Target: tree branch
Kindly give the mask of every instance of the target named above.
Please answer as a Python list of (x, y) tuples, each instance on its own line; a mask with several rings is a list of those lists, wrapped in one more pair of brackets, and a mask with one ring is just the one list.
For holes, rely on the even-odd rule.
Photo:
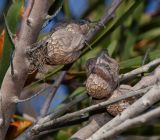
[(139, 74), (147, 72), (152, 68), (158, 66), (160, 63), (160, 58), (156, 59), (147, 64), (140, 67), (132, 71), (125, 74), (121, 74), (119, 77), (119, 79), (122, 83), (124, 81), (132, 78)]
[(71, 109), (71, 107), (84, 100), (88, 98), (88, 95), (86, 93), (82, 93), (84, 94), (78, 96), (73, 100), (72, 100), (65, 104), (57, 110), (52, 113), (48, 115), (43, 118), (40, 118), (42, 119), (38, 121), (42, 122), (46, 122), (58, 117), (62, 115)]
[(106, 139), (110, 139), (127, 130), (130, 128), (132, 128), (138, 125), (147, 123), (148, 122), (155, 119), (160, 117), (160, 107), (157, 108), (152, 110), (144, 114), (139, 116), (132, 119), (128, 119), (121, 124), (114, 128), (108, 131), (106, 131), (108, 132), (104, 134), (104, 138)]
[(38, 35), (46, 16), (49, 8), (51, 4), (51, 1), (45, 0), (36, 0), (33, 6), (29, 16), (30, 20), (30, 26), (28, 26), (27, 22), (28, 18), (26, 17), (23, 18), (21, 30), (18, 38), (15, 44), (16, 48), (14, 57), (13, 61), (14, 69), (14, 76), (12, 76), (10, 71), (11, 67), (9, 67), (5, 75), (1, 88), (1, 95), (2, 101), (0, 105), (1, 110), (0, 111), (0, 116), (3, 120), (3, 122), (0, 128), (0, 136), (1, 140), (3, 140), (5, 137), (9, 124), (11, 118), (15, 111), (15, 103), (13, 103), (11, 99), (16, 96), (19, 97), (22, 89), (27, 78), (29, 65), (26, 58), (25, 53), (25, 51), (26, 47), (32, 44), (36, 41)]
[[(98, 123), (99, 121), (94, 119), (94, 116), (90, 117), (93, 119), (89, 124), (82, 128), (71, 137), (71, 139), (77, 138), (81, 140), (86, 139), (90, 136), (102, 126), (103, 125), (97, 125), (100, 123)], [(146, 72), (147, 72), (152, 68), (160, 64), (160, 59), (156, 59), (146, 65), (143, 66), (139, 68), (125, 74), (120, 75), (119, 78), (120, 82), (123, 82), (125, 78), (125, 80), (127, 80), (134, 77), (139, 74)], [(153, 84), (154, 82), (155, 84), (156, 76), (153, 74), (149, 74), (151, 75), (142, 78), (143, 80), (139, 82), (133, 87), (132, 88), (131, 90), (135, 90), (139, 89), (143, 87), (146, 87)], [(99, 118), (102, 118), (100, 119), (104, 122), (103, 124), (108, 122), (103, 121), (105, 120), (104, 119), (100, 113), (99, 116), (100, 114)], [(102, 102), (104, 101), (99, 100)], [(121, 92), (123, 92), (122, 90)], [(121, 89), (121, 86), (120, 87)]]
[[(126, 98), (142, 94), (142, 93), (146, 93), (151, 87), (148, 87), (155, 84), (158, 79), (158, 76), (160, 71), (160, 67), (157, 67), (150, 75), (143, 77), (133, 88), (132, 86), (131, 92), (125, 95), (120, 97), (121, 98), (116, 98), (113, 100), (109, 100), (96, 105), (91, 106), (76, 112), (71, 113), (66, 115), (59, 118), (55, 119), (55, 117), (59, 117), (53, 113), (53, 114), (48, 115), (45, 117), (40, 119), (35, 126), (34, 125), (32, 129), (35, 133), (34, 128), (37, 132), (38, 131), (37, 133), (39, 133), (39, 131), (43, 131), (37, 129), (45, 129), (46, 126), (47, 128), (47, 122), (49, 127), (50, 124), (51, 126), (50, 122), (53, 118), (54, 119), (52, 123), (57, 123), (57, 119), (58, 119), (58, 122), (65, 121), (66, 119), (70, 119), (70, 118), (78, 116), (82, 114), (94, 111), (98, 109), (104, 108), (108, 105), (119, 101)], [(144, 65), (144, 67), (145, 67), (150, 64), (146, 64), (148, 65)], [(137, 73), (142, 71), (139, 71), (139, 67)], [(29, 135), (32, 135), (30, 132)], [(132, 72), (128, 72), (131, 73), (132, 76)], [(129, 73), (128, 75), (130, 76)], [(143, 70), (143, 68), (141, 69)], [(54, 122), (55, 120), (56, 122)], [(144, 88), (145, 87), (147, 88)], [(66, 117), (68, 118), (65, 118)]]
[[(56, 124), (52, 126), (44, 131), (39, 133), (38, 135), (34, 135), (32, 138), (35, 139), (33, 138), (38, 138), (43, 135), (51, 133), (59, 130), (65, 127), (66, 127), (74, 125), (79, 124), (80, 121), (81, 123), (88, 120), (89, 116), (90, 115), (85, 115), (87, 116), (82, 116), (75, 118), (71, 120), (67, 120), (66, 122), (60, 124)], [(30, 136), (27, 138), (31, 138)]]
[(108, 105), (112, 104), (121, 100), (127, 98), (139, 95), (147, 92), (151, 87), (146, 87), (148, 88), (141, 89), (136, 91), (132, 91), (126, 95), (122, 96), (118, 98), (107, 100), (109, 101), (102, 102), (98, 104), (94, 105), (91, 106), (80, 110), (72, 113), (69, 113), (63, 116), (46, 122), (42, 121), (40, 121), (31, 129), (31, 133), (28, 135), (34, 135), (40, 132), (41, 131), (42, 131), (46, 128), (56, 123), (56, 124), (59, 123), (64, 122), (70, 119), (72, 119), (76, 117), (85, 115), (85, 113), (86, 113), (100, 109), (104, 108)]
[[(102, 109), (104, 110), (98, 110), (94, 112), (92, 113), (94, 114), (90, 114), (90, 119), (89, 123), (74, 134), (71, 136), (70, 140), (75, 139), (82, 140), (86, 139), (99, 129), (99, 128), (103, 126), (104, 123), (106, 123), (112, 119), (112, 118), (105, 110), (107, 109)], [(96, 104), (100, 103), (105, 100), (100, 100), (92, 99), (92, 103), (93, 105)]]
[(102, 127), (90, 137), (86, 140), (100, 140), (105, 138), (105, 134), (107, 134), (107, 132), (116, 127), (125, 121), (138, 115), (143, 112), (150, 107), (155, 103), (159, 101), (160, 99), (160, 85), (154, 85), (148, 92), (134, 103), (125, 110), (119, 115), (118, 115), (109, 122)]
[[(127, 92), (127, 90), (135, 91), (135, 90), (150, 86), (156, 83), (156, 82), (158, 78), (158, 70), (160, 73), (159, 67), (157, 67), (154, 72), (153, 72), (149, 75), (142, 78), (135, 86), (130, 89), (125, 89), (125, 86), (120, 85), (119, 89), (113, 92), (115, 92), (117, 91), (116, 95), (119, 91), (121, 94), (125, 91), (126, 94)], [(100, 127), (100, 124), (98, 129), (97, 125), (95, 121), (96, 121), (95, 119), (93, 124), (92, 122), (88, 124), (88, 125), (83, 128), (82, 128), (71, 137), (72, 138), (87, 139), (89, 137), (102, 126), (102, 124)], [(142, 68), (142, 71), (138, 71), (141, 72), (144, 70)], [(89, 133), (92, 131), (93, 133)], [(132, 72), (128, 72), (131, 73), (132, 75)], [(102, 118), (101, 118), (102, 120), (104, 119)], [(104, 120), (103, 122), (105, 122)], [(114, 96), (114, 93), (113, 94)], [(98, 121), (97, 122), (98, 124)], [(104, 123), (103, 124), (104, 126)]]

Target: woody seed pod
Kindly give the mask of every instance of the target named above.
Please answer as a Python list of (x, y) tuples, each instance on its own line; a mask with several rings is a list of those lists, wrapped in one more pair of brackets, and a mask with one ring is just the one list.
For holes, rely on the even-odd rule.
[[(108, 106), (107, 105), (107, 109), (108, 113), (112, 115), (113, 116), (115, 116), (119, 114), (129, 106), (136, 100), (136, 97), (130, 97), (125, 99), (124, 99), (116, 103), (112, 104)], [(121, 85), (119, 89), (115, 90), (114, 92), (109, 99), (112, 99), (117, 98), (123, 95), (128, 93), (131, 89), (131, 87), (127, 85)]]
[(46, 49), (47, 47), (47, 62), (52, 65), (55, 64), (67, 64), (72, 62), (78, 58), (84, 45), (85, 38), (84, 37), (85, 34), (88, 30), (89, 29), (87, 25), (86, 24), (84, 25), (74, 23), (70, 23), (65, 27), (56, 31), (46, 40), (47, 44)]
[(86, 83), (86, 88), (88, 92), (88, 94), (94, 98), (98, 99), (109, 98), (111, 94), (114, 90), (116, 87), (118, 83), (118, 63), (113, 59), (109, 57), (106, 51), (103, 51), (97, 58), (93, 58), (89, 60), (88, 61), (86, 65), (87, 76), (88, 76)]
[(29, 73), (32, 73), (38, 69), (41, 72), (43, 72), (43, 65), (46, 64), (54, 65), (63, 64), (67, 64), (72, 62), (78, 58), (84, 45), (85, 38), (84, 37), (87, 32), (88, 32), (89, 28), (88, 24), (86, 23), (69, 22), (67, 23), (64, 22), (64, 23), (59, 24), (53, 31), (52, 33), (40, 41), (34, 44), (29, 48), (26, 51), (26, 56), (30, 64)]
[(39, 72), (43, 72), (44, 67), (43, 67), (46, 62), (46, 57), (47, 51), (45, 47), (43, 47), (44, 43), (45, 42), (41, 41), (39, 42), (34, 44), (29, 48), (26, 50), (26, 57), (28, 61), (30, 66), (29, 67), (28, 73), (30, 74), (36, 71), (37, 69)]

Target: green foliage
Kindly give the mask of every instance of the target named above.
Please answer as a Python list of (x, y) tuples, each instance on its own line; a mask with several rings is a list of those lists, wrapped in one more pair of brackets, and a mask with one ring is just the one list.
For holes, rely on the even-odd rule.
[[(113, 20), (108, 23), (102, 31), (98, 34), (94, 40), (90, 45), (93, 49), (89, 51), (89, 48), (86, 48), (83, 56), (77, 61), (76, 62), (72, 68), (72, 70), (84, 70), (85, 64), (88, 59), (91, 58), (95, 57), (100, 52), (102, 48), (107, 48), (110, 55), (117, 59), (118, 60), (120, 64), (120, 68), (121, 72), (126, 72), (140, 66), (143, 60), (143, 57), (145, 53), (147, 48), (151, 47), (152, 48), (150, 53), (149, 54), (149, 60), (152, 60), (159, 57), (160, 55), (158, 52), (160, 51), (159, 42), (157, 39), (159, 36), (159, 25), (158, 27), (159, 18), (151, 18), (143, 13), (144, 9), (144, 1), (138, 1), (131, 0), (129, 1), (124, 1), (118, 9), (115, 16)], [(141, 45), (137, 48), (135, 46), (141, 41), (145, 40), (147, 39), (153, 43), (146, 43), (145, 46)]]
[(73, 98), (75, 96), (77, 96), (86, 92), (85, 87), (78, 87), (78, 88), (74, 90), (70, 97)]
[(72, 135), (74, 133), (77, 131), (77, 127), (75, 126), (73, 126), (71, 127), (67, 129), (68, 128), (63, 129), (58, 132), (56, 138), (55, 136), (55, 140), (68, 140)]
[[(0, 70), (0, 86), (2, 82), (2, 81), (7, 70), (9, 66), (12, 52), (13, 52), (13, 47), (7, 33), (5, 33), (5, 37), (4, 41), (3, 52), (1, 61)], [(22, 6), (23, 1), (21, 0), (20, 0), (13, 2), (13, 3), (9, 9), (7, 13), (7, 18), (6, 16), (9, 26), (9, 27), (12, 33), (15, 33), (17, 28), (16, 29), (17, 25), (17, 24), (19, 20), (20, 10)]]

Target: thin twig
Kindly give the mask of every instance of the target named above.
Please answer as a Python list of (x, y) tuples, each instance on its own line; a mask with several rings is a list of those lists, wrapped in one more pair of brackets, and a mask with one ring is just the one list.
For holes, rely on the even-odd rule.
[[(60, 107), (52, 113), (43, 118), (39, 118), (41, 119), (37, 121), (39, 122), (40, 120), (41, 123), (49, 121), (52, 119), (53, 119), (62, 115), (68, 111), (70, 111), (71, 107), (72, 107), (78, 103), (88, 98), (88, 94), (87, 96), (86, 92), (78, 96), (74, 99), (73, 100), (69, 100), (69, 102), (64, 104), (62, 107)], [(30, 135), (26, 134), (26, 137), (30, 137)], [(60, 126), (58, 125), (57, 125), (58, 127)]]
[(107, 12), (95, 26), (95, 27), (90, 29), (86, 36), (86, 41), (89, 42), (102, 28), (102, 26), (103, 28), (105, 24), (114, 16), (115, 12), (119, 6), (122, 2), (124, 0), (114, 0), (112, 3), (111, 7)]
[(71, 107), (75, 105), (81, 101), (82, 101), (88, 98), (88, 97), (87, 93), (83, 93), (82, 95), (77, 96), (74, 100), (70, 101), (62, 106), (63, 107), (58, 108), (58, 110), (57, 110), (52, 113), (48, 115), (43, 118), (42, 117), (39, 121), (42, 123), (43, 122), (51, 121), (49, 120), (54, 119), (60, 116), (65, 113), (71, 109)]
[(145, 53), (142, 63), (142, 66), (145, 65), (146, 62), (150, 51), (151, 51), (151, 47), (150, 49), (149, 47)]
[[(127, 80), (137, 75), (142, 73), (147, 72), (152, 68), (158, 66), (160, 63), (160, 58), (156, 59), (147, 64), (143, 66), (133, 70), (127, 73), (123, 74), (122, 73), (119, 77), (120, 82), (124, 82), (122, 81)], [(37, 96), (42, 93), (44, 92), (42, 92), (43, 90), (41, 90), (39, 91), (34, 95), (33, 96), (26, 99), (21, 100), (16, 98), (13, 99), (14, 102), (18, 103), (27, 101)], [(43, 89), (45, 90), (47, 89)], [(52, 117), (52, 114), (51, 115)]]
[(43, 88), (33, 95), (32, 96), (25, 99), (20, 99), (16, 96), (12, 98), (12, 101), (15, 103), (22, 103), (30, 100), (34, 98), (43, 93), (45, 92), (43, 91), (47, 91), (46, 90), (51, 88), (51, 86), (47, 86), (46, 88)]
[(122, 83), (124, 81), (132, 78), (139, 74), (146, 72), (147, 72), (152, 68), (158, 66), (160, 63), (160, 58), (159, 58), (157, 59), (156, 59), (145, 65), (136, 69), (129, 72), (125, 74), (121, 74), (119, 77), (119, 79)]
[(50, 89), (51, 84), (49, 83), (41, 83), (37, 86), (34, 86), (29, 88), (27, 87), (24, 88), (21, 93), (20, 99), (22, 100), (28, 98), (32, 96), (41, 90), (44, 89), (48, 90), (49, 87)]
[(37, 135), (35, 135), (31, 138), (37, 138), (43, 135), (57, 131), (65, 127), (66, 127), (78, 124), (81, 122), (81, 123), (88, 120), (89, 116), (90, 115), (86, 115), (84, 116), (80, 116), (71, 120), (68, 120), (60, 124), (55, 124), (46, 130), (42, 132), (41, 132)]
[(46, 98), (46, 99), (42, 108), (40, 112), (41, 115), (39, 116), (44, 117), (47, 113), (52, 100), (55, 95), (55, 94), (61, 83), (66, 73), (66, 71), (62, 71), (58, 77), (56, 78), (55, 82), (51, 88), (51, 91)]
[(40, 132), (41, 131), (45, 129), (45, 128), (50, 126), (56, 123), (64, 122), (65, 121), (69, 119), (71, 119), (75, 117), (82, 116), (86, 113), (97, 110), (103, 108), (104, 108), (108, 105), (115, 103), (123, 99), (124, 99), (135, 96), (146, 93), (152, 86), (150, 87), (146, 87), (146, 88), (135, 91), (132, 91), (127, 94), (122, 96), (118, 98), (107, 100), (109, 101), (102, 102), (98, 104), (94, 105), (91, 106), (80, 110), (72, 113), (70, 113), (58, 118), (45, 123), (43, 121), (42, 123), (40, 122), (32, 128), (31, 132), (33, 135)]

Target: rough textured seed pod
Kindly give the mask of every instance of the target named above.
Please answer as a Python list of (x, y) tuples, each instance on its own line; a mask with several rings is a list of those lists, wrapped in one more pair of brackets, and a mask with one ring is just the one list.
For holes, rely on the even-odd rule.
[(57, 30), (46, 40), (47, 44), (46, 49), (47, 47), (47, 62), (52, 65), (55, 64), (67, 64), (72, 62), (78, 58), (84, 45), (85, 38), (84, 37), (85, 33), (88, 31), (89, 27), (85, 24), (81, 25), (82, 24), (71, 23), (66, 26), (67, 27), (62, 27), (62, 28)]
[[(107, 106), (107, 109), (108, 113), (109, 113), (113, 116), (115, 116), (119, 114), (129, 106), (136, 100), (136, 97), (129, 97), (131, 98), (127, 98), (111, 105)], [(128, 93), (130, 91), (131, 87), (127, 85), (122, 85), (119, 89), (115, 90), (113, 94), (109, 99), (112, 99), (117, 98), (123, 95)]]
[(41, 45), (45, 42), (42, 41), (37, 43), (36, 42), (33, 46), (32, 44), (32, 47), (26, 50), (26, 56), (28, 60), (30, 66), (29, 67), (28, 73), (30, 74), (36, 71), (37, 69), (39, 72), (43, 72), (44, 67), (43, 67), (46, 62), (46, 58), (47, 52), (46, 48), (45, 48)]
[(78, 58), (82, 49), (84, 45), (84, 39), (85, 41), (84, 35), (88, 32), (89, 28), (88, 23), (70, 22), (62, 22), (64, 23), (59, 23), (54, 29), (52, 33), (44, 38), (38, 42), (29, 47), (26, 51), (26, 56), (30, 65), (29, 69), (29, 73), (32, 73), (37, 70), (40, 72), (43, 72), (43, 65), (46, 64), (54, 65), (61, 64), (67, 64), (72, 62)]
[(97, 58), (93, 58), (89, 60), (88, 61), (86, 65), (87, 79), (86, 84), (86, 88), (88, 92), (88, 94), (94, 98), (99, 99), (105, 98), (109, 98), (111, 94), (114, 90), (116, 87), (118, 83), (118, 68), (119, 70), (118, 64), (115, 60), (109, 57), (106, 51), (103, 51)]

